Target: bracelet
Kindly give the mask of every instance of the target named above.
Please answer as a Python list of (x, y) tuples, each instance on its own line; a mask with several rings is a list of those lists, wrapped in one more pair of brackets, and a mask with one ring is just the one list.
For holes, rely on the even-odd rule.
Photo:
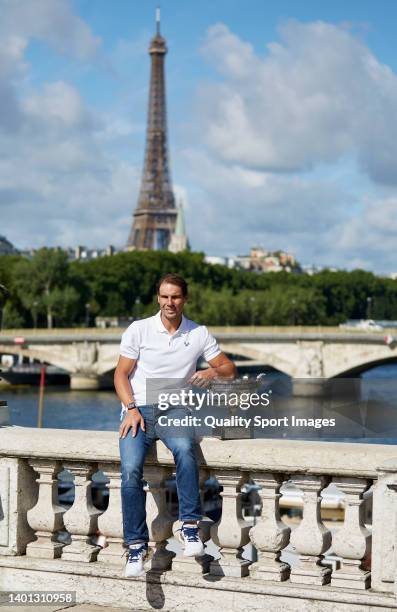
[(129, 410), (131, 410), (137, 408), (135, 401), (133, 401), (129, 402), (126, 406), (126, 409)]

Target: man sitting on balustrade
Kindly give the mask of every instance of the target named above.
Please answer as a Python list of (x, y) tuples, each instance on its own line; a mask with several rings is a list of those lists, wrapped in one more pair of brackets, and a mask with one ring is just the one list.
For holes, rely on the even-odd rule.
[[(122, 405), (119, 441), (121, 464), (121, 485), (124, 543), (128, 548), (125, 576), (138, 576), (144, 574), (144, 561), (149, 558), (148, 543), (149, 535), (147, 526), (145, 505), (146, 495), (143, 488), (143, 466), (146, 454), (154, 441), (160, 439), (173, 453), (176, 466), (176, 482), (179, 505), (179, 520), (183, 522), (180, 534), (185, 556), (200, 556), (204, 551), (198, 532), (198, 522), (202, 517), (199, 487), (199, 474), (195, 448), (194, 432), (187, 435), (173, 435), (158, 423), (159, 415), (164, 414), (155, 403), (147, 403), (147, 382), (156, 379), (173, 379), (188, 380), (192, 385), (203, 387), (216, 378), (235, 378), (236, 368), (232, 361), (220, 350), (216, 341), (206, 328), (184, 317), (183, 310), (188, 294), (187, 282), (178, 274), (165, 274), (158, 284), (157, 298), (160, 309), (155, 316), (133, 322), (123, 334), (120, 349), (120, 355), (114, 378), (115, 388)], [(210, 367), (202, 371), (195, 371), (199, 357), (204, 357)], [(182, 417), (189, 413), (189, 408), (181, 406), (172, 409), (174, 415)]]

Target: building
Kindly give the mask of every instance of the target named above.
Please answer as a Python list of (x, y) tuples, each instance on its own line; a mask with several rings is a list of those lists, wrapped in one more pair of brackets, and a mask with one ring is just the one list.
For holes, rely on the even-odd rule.
[(0, 255), (9, 255), (18, 254), (19, 252), (12, 244), (12, 243), (7, 240), (5, 236), (0, 236)]
[(282, 271), (298, 273), (302, 271), (300, 266), (293, 255), (284, 251), (268, 251), (260, 247), (252, 247), (249, 255), (247, 255), (234, 257), (234, 267), (249, 271), (262, 272), (277, 272)]
[(128, 249), (148, 250), (169, 249), (171, 238), (175, 231), (177, 213), (171, 180), (168, 157), (166, 103), (165, 80), (165, 56), (167, 52), (166, 40), (160, 35), (160, 12), (157, 8), (156, 17), (156, 33), (149, 45), (149, 52), (151, 59), (151, 69), (145, 157), (140, 191), (137, 206), (133, 216), (133, 222), (127, 244)]
[(110, 245), (108, 247), (99, 249), (99, 248), (90, 249), (84, 246), (80, 245), (74, 248), (65, 249), (68, 254), (69, 260), (90, 260), (105, 256), (111, 256), (117, 252), (114, 246)]
[(175, 253), (180, 252), (189, 248), (188, 238), (186, 234), (184, 216), (184, 212), (182, 204), (179, 204), (176, 225), (174, 233), (172, 234), (169, 246), (169, 251)]

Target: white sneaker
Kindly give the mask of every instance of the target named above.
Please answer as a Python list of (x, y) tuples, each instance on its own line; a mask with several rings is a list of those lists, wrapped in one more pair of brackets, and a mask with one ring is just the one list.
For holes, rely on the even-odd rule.
[(127, 551), (127, 561), (124, 573), (125, 577), (131, 577), (142, 576), (145, 572), (143, 563), (148, 560), (150, 557), (151, 550), (148, 549), (148, 545), (144, 543), (139, 543), (134, 545), (130, 545)]
[(179, 531), (179, 537), (180, 541), (184, 544), (184, 556), (191, 557), (204, 555), (204, 546), (199, 536), (199, 530), (197, 525), (192, 525), (183, 523), (182, 527)]

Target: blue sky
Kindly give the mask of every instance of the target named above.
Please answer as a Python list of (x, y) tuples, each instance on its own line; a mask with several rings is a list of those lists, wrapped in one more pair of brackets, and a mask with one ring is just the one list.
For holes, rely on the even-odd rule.
[[(232, 0), (189, 2), (167, 0), (161, 3), (162, 30), (169, 47), (166, 63), (169, 139), (172, 175), (178, 200), (183, 201), (191, 246), (212, 255), (245, 254), (253, 245), (292, 251), (300, 262), (348, 268), (362, 267), (382, 273), (397, 271), (394, 249), (397, 226), (397, 61), (394, 41), (397, 6), (392, 0), (340, 2), (290, 1), (269, 2)], [(0, 0), (3, 19), (0, 25), (0, 232), (20, 248), (54, 245), (123, 246), (127, 239), (138, 192), (142, 166), (150, 64), (147, 47), (154, 30), (155, 2), (89, 0)]]

